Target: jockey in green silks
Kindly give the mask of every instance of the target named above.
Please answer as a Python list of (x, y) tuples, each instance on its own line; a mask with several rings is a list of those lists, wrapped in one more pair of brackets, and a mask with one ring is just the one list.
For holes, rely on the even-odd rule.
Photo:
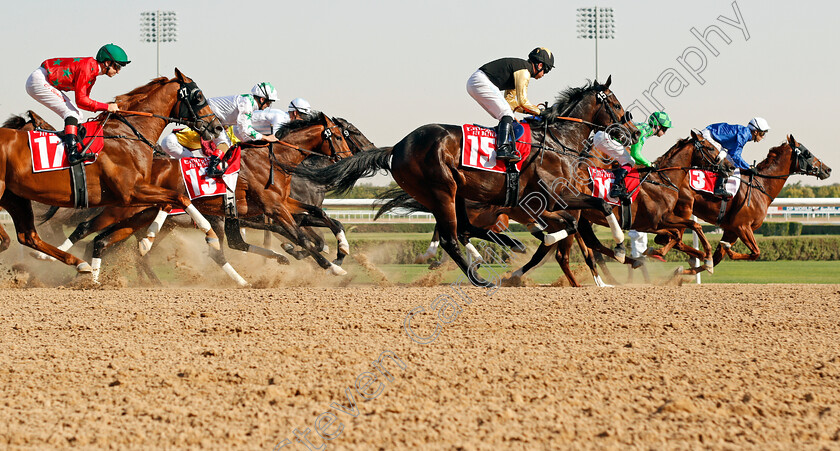
[[(646, 167), (650, 167), (654, 165), (642, 155), (641, 151), (646, 139), (652, 136), (663, 136), (672, 125), (671, 121), (667, 113), (658, 111), (650, 115), (647, 122), (643, 123), (633, 123), (641, 133), (639, 140), (630, 147), (630, 156), (634, 164), (642, 165)], [(613, 171), (615, 179), (610, 191), (609, 196), (615, 199), (622, 199), (628, 196), (624, 180), (632, 166), (627, 164), (624, 164)]]

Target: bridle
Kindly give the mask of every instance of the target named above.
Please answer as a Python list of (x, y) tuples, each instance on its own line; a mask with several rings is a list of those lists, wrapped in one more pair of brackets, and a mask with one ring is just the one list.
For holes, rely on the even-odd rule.
[[(322, 133), (322, 138), (329, 143), (330, 149), (330, 153), (329, 160), (334, 163), (342, 159), (353, 155), (353, 151), (348, 147), (346, 140), (349, 136), (349, 132), (345, 130), (335, 123), (325, 114), (321, 113), (324, 120), (324, 125), (325, 129)], [(337, 151), (338, 145), (334, 142), (334, 138), (337, 134), (340, 139), (345, 141), (346, 150)], [(334, 133), (333, 130), (338, 130), (338, 134)]]
[(179, 87), (177, 95), (178, 103), (178, 117), (170, 120), (174, 122), (186, 125), (203, 136), (209, 133), (212, 126), (212, 121), (205, 120), (208, 117), (215, 117), (213, 113), (201, 116), (197, 113), (208, 105), (206, 98), (196, 83), (192, 81), (186, 82), (179, 80)]

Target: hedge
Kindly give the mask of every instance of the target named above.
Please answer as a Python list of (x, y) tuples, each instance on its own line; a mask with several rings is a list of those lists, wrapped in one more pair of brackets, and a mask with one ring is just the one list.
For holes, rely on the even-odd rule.
[[(811, 260), (840, 260), (840, 236), (801, 236), (799, 237), (757, 237), (756, 241), (761, 251), (759, 261), (796, 260), (806, 261)], [(429, 240), (354, 240), (350, 235), (351, 252), (361, 252), (369, 255), (375, 252), (377, 262), (391, 264), (407, 264), (414, 263), (414, 258), (418, 255), (424, 254), (429, 244)], [(666, 260), (674, 262), (682, 262), (687, 260), (687, 255), (677, 251), (671, 251), (666, 256)], [(525, 241), (528, 250), (526, 255), (531, 255), (536, 249), (538, 242), (530, 237)], [(583, 261), (577, 245), (572, 248), (571, 261), (576, 262)], [(508, 254), (493, 242), (487, 245), (504, 258), (508, 258)], [(741, 253), (750, 253), (745, 245), (739, 241), (734, 246), (735, 251)], [(713, 250), (717, 245), (719, 239), (710, 240)], [(479, 240), (472, 241), (481, 251), (485, 245), (478, 245)], [(604, 245), (611, 246), (612, 242), (604, 241)], [(687, 237), (685, 241), (690, 243), (691, 238)], [(652, 247), (657, 247), (650, 239)], [(443, 252), (439, 248), (438, 257)], [(626, 244), (629, 250), (629, 241)]]

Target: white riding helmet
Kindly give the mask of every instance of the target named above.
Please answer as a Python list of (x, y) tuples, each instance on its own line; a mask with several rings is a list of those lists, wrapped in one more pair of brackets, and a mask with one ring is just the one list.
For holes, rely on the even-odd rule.
[(770, 130), (768, 122), (764, 119), (760, 117), (755, 117), (750, 120), (748, 125), (750, 129), (756, 130), (762, 132), (766, 132)]
[(289, 112), (296, 111), (303, 114), (308, 115), (311, 111), (311, 107), (310, 103), (306, 100), (302, 98), (295, 98), (290, 102), (288, 110)]
[(251, 94), (256, 97), (260, 97), (265, 98), (273, 102), (278, 100), (278, 94), (276, 90), (271, 83), (267, 82), (262, 82), (255, 85), (251, 90)]

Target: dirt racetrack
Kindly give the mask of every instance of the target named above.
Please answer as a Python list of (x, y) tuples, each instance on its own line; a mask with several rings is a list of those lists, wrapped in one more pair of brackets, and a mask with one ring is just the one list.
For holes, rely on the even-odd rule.
[[(493, 293), (470, 287), (461, 298), (451, 287), (413, 288), (400, 287), (292, 288), (241, 290), (149, 289), (2, 289), (0, 316), (0, 447), (207, 448), (271, 449), (289, 439), (288, 449), (307, 449), (294, 438), (307, 432), (313, 450), (323, 445), (315, 424), (336, 449), (492, 449), (752, 447), (773, 448), (840, 446), (840, 285), (693, 285), (680, 287), (570, 288), (503, 288)], [(405, 329), (407, 314), (421, 305), (409, 323), (414, 340)], [(453, 301), (463, 308), (457, 317)]]

